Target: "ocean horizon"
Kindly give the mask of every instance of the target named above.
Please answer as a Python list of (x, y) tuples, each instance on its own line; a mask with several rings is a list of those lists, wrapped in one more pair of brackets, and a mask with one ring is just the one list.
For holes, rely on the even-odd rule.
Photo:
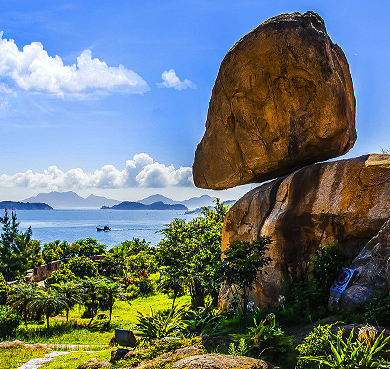
[[(40, 241), (42, 246), (46, 243), (57, 240), (71, 242), (89, 237), (96, 239), (100, 243), (105, 244), (108, 250), (126, 240), (130, 240), (134, 238), (144, 239), (149, 242), (154, 246), (163, 238), (163, 234), (156, 232), (162, 229), (175, 218), (181, 218), (187, 220), (193, 219), (196, 214), (187, 214), (183, 211), (167, 210), (128, 210), (74, 209), (56, 209), (52, 210), (19, 210), (15, 211), (20, 224), (19, 229), (25, 232), (30, 225), (32, 229), (32, 238)], [(95, 230), (98, 226), (102, 227), (106, 225), (110, 227), (112, 231), (104, 232)]]

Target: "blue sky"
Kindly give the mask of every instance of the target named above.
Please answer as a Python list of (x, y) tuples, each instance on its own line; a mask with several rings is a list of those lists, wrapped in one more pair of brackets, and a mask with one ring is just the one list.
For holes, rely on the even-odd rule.
[(191, 182), (191, 167), (196, 146), (203, 135), (209, 99), (220, 63), (231, 46), (241, 37), (267, 19), (280, 13), (316, 11), (324, 18), (331, 39), (342, 47), (350, 64), (357, 103), (356, 125), (359, 139), (346, 157), (353, 157), (390, 148), (390, 121), (388, 110), (390, 95), (389, 46), (390, 34), (387, 16), (390, 6), (389, 1), (305, 1), (301, 0), (271, 1), (169, 1), (124, 1), (0, 0), (0, 29), (3, 33), (0, 45), (0, 130), (2, 159), (0, 163), (0, 200), (20, 200), (41, 192), (73, 190), (84, 196), (94, 193), (123, 200), (136, 200), (154, 193), (161, 193), (179, 200), (205, 193), (225, 199), (241, 197), (251, 186), (243, 186), (222, 192), (195, 189)]

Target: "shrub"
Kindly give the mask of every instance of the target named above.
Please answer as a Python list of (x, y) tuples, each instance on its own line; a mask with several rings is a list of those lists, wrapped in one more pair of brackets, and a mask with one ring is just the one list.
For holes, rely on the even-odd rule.
[(0, 272), (0, 305), (5, 305), (7, 300), (9, 287), (3, 275)]
[(71, 281), (77, 282), (79, 278), (77, 278), (73, 272), (67, 268), (66, 267), (62, 267), (58, 270), (56, 270), (52, 272), (51, 276), (46, 279), (45, 282), (45, 286), (49, 286), (55, 284), (65, 283)]
[[(323, 326), (319, 325), (310, 333), (304, 338), (303, 343), (297, 346), (296, 348), (299, 352), (301, 357), (317, 357), (328, 356), (331, 351), (330, 341), (331, 343), (331, 331), (332, 325), (325, 325)], [(295, 369), (313, 369), (318, 367), (318, 364), (315, 362), (300, 358), (297, 363)], [(342, 335), (343, 330), (338, 330), (338, 335)]]
[(139, 332), (139, 336), (146, 338), (150, 340), (155, 339), (160, 339), (166, 337), (173, 336), (177, 336), (181, 330), (183, 326), (183, 321), (186, 311), (184, 307), (178, 308), (170, 309), (164, 312), (160, 312), (154, 313), (151, 308), (151, 316), (146, 316), (139, 312), (137, 317), (138, 323), (134, 325)]
[(17, 329), (21, 321), (21, 320), (16, 311), (7, 306), (0, 306), (0, 337), (2, 338), (11, 336), (13, 332)]
[(373, 325), (390, 326), (390, 293), (382, 297), (375, 297), (369, 300), (364, 307), (364, 317), (366, 322)]
[(231, 334), (232, 340), (238, 342), (242, 339), (244, 339), (249, 349), (254, 355), (263, 355), (267, 358), (273, 358), (278, 357), (280, 353), (286, 352), (292, 344), (292, 336), (285, 336), (284, 333), (277, 324), (275, 319), (275, 315), (271, 312), (266, 319), (261, 320), (259, 324), (257, 322), (255, 318), (254, 321), (255, 327), (249, 327), (246, 334)]
[(94, 262), (88, 257), (84, 256), (79, 256), (81, 257), (75, 257), (69, 260), (69, 261), (65, 266), (65, 268), (70, 270), (70, 271), (74, 273), (75, 276), (80, 278), (91, 277), (96, 277), (98, 274), (98, 270)]
[(327, 300), (329, 296), (329, 290), (334, 281), (347, 259), (345, 255), (343, 255), (334, 243), (330, 244), (328, 242), (328, 245), (316, 251), (315, 255), (312, 261), (313, 268), (311, 272), (313, 279), (313, 285), (314, 289), (322, 294), (324, 299)]
[(302, 356), (298, 358), (318, 365), (313, 368), (323, 368), (324, 366), (336, 369), (354, 369), (359, 368), (363, 369), (374, 368), (388, 368), (390, 363), (387, 361), (389, 357), (389, 352), (384, 349), (390, 338), (383, 339), (384, 330), (375, 340), (375, 334), (372, 335), (370, 330), (367, 334), (367, 327), (364, 326), (365, 334), (359, 333), (358, 339), (354, 342), (353, 337), (353, 328), (348, 338), (344, 339), (340, 333), (334, 334), (330, 333), (330, 353), (326, 355), (318, 355)]

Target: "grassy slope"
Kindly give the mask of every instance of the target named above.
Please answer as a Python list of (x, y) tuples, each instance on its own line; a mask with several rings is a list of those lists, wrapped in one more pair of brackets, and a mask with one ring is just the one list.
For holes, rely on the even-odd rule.
[(0, 347), (0, 368), (5, 369), (12, 369), (17, 368), (31, 359), (38, 357), (42, 357), (49, 351), (47, 350), (27, 348), (22, 346), (13, 346), (11, 347)]
[[(10, 340), (17, 339), (27, 343), (48, 343), (69, 344), (92, 345), (107, 345), (112, 337), (115, 327), (127, 329), (131, 329), (133, 324), (137, 322), (137, 310), (144, 314), (149, 314), (152, 307), (154, 311), (171, 308), (172, 300), (163, 294), (157, 294), (151, 297), (139, 298), (131, 301), (131, 305), (127, 302), (117, 301), (114, 306), (111, 324), (107, 327), (100, 323), (91, 329), (86, 327), (90, 319), (81, 319), (82, 309), (76, 308), (70, 312), (70, 317), (73, 323), (77, 323), (77, 327), (62, 320), (50, 319), (51, 329), (47, 330), (44, 324), (33, 323), (28, 325), (27, 330), (23, 324), (18, 329), (15, 336), (8, 339)], [(182, 305), (190, 302), (189, 296), (183, 296), (177, 299), (177, 304)]]

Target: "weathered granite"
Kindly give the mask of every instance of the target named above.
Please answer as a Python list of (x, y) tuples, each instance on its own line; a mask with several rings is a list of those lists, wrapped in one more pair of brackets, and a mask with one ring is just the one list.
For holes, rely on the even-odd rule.
[(222, 61), (213, 89), (208, 112), (205, 135), (197, 147), (193, 168), (194, 183), (199, 188), (224, 189), (251, 182), (261, 182), (287, 174), (305, 166), (342, 155), (352, 147), (356, 139), (355, 122), (355, 100), (352, 81), (347, 60), (341, 48), (332, 42), (328, 35), (322, 18), (313, 12), (278, 15), (268, 20), (246, 35), (235, 44)]
[(390, 154), (372, 154), (356, 158), (312, 165), (299, 170), (291, 174), (260, 186), (250, 191), (234, 204), (226, 216), (223, 228), (222, 243), (222, 250), (226, 249), (230, 243), (237, 241), (252, 241), (263, 235), (270, 236), (273, 240), (269, 253), (272, 259), (271, 263), (263, 269), (267, 274), (260, 275), (255, 285), (254, 298), (257, 305), (276, 304), (281, 291), (280, 286), (282, 278), (287, 277), (296, 282), (302, 280), (307, 274), (309, 261), (319, 247), (325, 246), (329, 242), (336, 242), (340, 248), (351, 255), (357, 255), (371, 238), (376, 235), (390, 215)]

